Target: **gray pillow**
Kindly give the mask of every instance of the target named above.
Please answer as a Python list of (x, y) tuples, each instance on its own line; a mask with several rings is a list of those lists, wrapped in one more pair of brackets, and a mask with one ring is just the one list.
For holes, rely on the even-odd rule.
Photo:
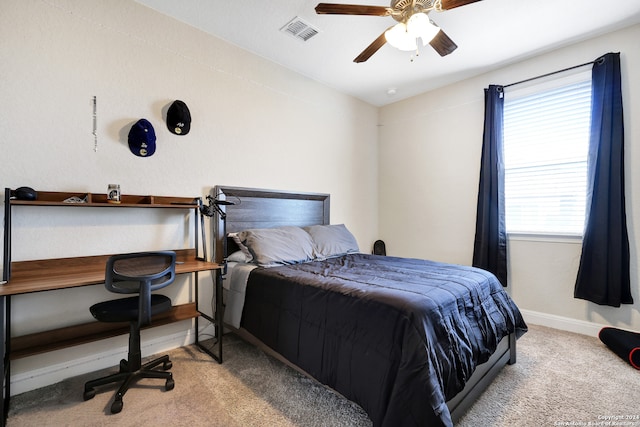
[(252, 255), (254, 262), (261, 266), (266, 267), (281, 265), (292, 264), (309, 261), (313, 259), (313, 242), (310, 235), (300, 227), (292, 226), (284, 226), (280, 227), (267, 229), (251, 229), (242, 231), (238, 233), (239, 240), (248, 248)]
[(356, 239), (343, 223), (336, 225), (317, 225), (305, 227), (304, 228), (312, 238), (314, 243), (315, 258), (322, 259), (339, 256), (350, 253), (359, 252), (359, 248)]

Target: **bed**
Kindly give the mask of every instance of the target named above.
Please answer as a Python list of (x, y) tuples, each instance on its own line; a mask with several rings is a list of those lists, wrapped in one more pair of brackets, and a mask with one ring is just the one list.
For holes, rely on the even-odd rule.
[(214, 257), (218, 263), (227, 259), (230, 270), (225, 281), (225, 323), (232, 329), (262, 344), (302, 371), (360, 405), (367, 413), (375, 426), (449, 426), (462, 415), (505, 365), (516, 362), (516, 341), (527, 329), (519, 310), (492, 274), (476, 268), (408, 258), (366, 254), (359, 251), (354, 238), (344, 225), (330, 223), (330, 198), (328, 194), (300, 193), (222, 186), (213, 189), (218, 199), (235, 202), (225, 207), (226, 222), (219, 215), (214, 223)]

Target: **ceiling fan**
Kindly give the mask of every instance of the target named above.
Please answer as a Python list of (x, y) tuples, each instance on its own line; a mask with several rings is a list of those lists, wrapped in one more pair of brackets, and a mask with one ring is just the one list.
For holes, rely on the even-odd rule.
[(359, 55), (353, 61), (357, 63), (365, 62), (387, 42), (398, 49), (410, 51), (417, 50), (417, 39), (421, 38), (423, 45), (429, 44), (440, 56), (445, 56), (453, 52), (458, 46), (429, 18), (428, 14), (433, 11), (439, 12), (463, 6), (481, 0), (391, 0), (391, 7), (345, 4), (319, 3), (315, 9), (317, 14), (356, 15), (377, 16), (390, 16), (399, 23), (389, 28), (376, 39)]

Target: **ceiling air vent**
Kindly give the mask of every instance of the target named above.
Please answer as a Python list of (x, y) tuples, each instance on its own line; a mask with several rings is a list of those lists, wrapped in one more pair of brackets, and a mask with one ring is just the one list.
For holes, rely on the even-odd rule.
[(319, 30), (318, 30), (300, 18), (296, 17), (279, 30), (286, 33), (298, 39), (306, 42), (312, 37), (318, 34)]

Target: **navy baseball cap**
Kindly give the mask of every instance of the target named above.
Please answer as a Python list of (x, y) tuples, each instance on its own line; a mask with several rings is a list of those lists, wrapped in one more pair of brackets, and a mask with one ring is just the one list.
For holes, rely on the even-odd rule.
[(180, 100), (175, 100), (168, 109), (167, 114), (167, 120), (166, 120), (169, 131), (177, 135), (184, 135), (188, 134), (190, 130), (191, 118), (190, 112), (186, 104)]
[(139, 119), (130, 129), (128, 136), (129, 147), (132, 153), (140, 157), (148, 157), (154, 155), (156, 148), (156, 137), (154, 129), (151, 123), (145, 119)]

